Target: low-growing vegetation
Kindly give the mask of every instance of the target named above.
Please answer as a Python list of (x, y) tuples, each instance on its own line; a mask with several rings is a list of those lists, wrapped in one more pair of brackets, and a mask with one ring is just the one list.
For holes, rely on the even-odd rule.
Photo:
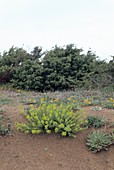
[(112, 98), (110, 98), (106, 100), (103, 104), (105, 108), (114, 109), (114, 99)]
[(91, 126), (95, 128), (101, 128), (101, 127), (106, 125), (107, 123), (108, 125), (108, 120), (104, 117), (103, 117), (96, 115), (94, 116), (89, 116), (87, 117), (88, 123), (88, 127), (92, 127)]
[(11, 133), (11, 126), (10, 119), (1, 114), (0, 115), (0, 135), (12, 134)]
[(17, 129), (23, 132), (27, 133), (38, 134), (42, 132), (45, 132), (49, 134), (53, 131), (56, 133), (60, 133), (63, 136), (75, 136), (77, 132), (78, 132), (84, 129), (82, 125), (85, 123), (87, 123), (86, 115), (84, 114), (82, 110), (77, 111), (74, 113), (71, 106), (69, 105), (65, 105), (61, 104), (58, 106), (55, 104), (51, 104), (45, 105), (47, 104), (43, 104), (36, 108), (35, 108), (32, 106), (27, 113), (24, 113), (26, 118), (28, 122), (26, 123), (21, 123), (21, 124), (17, 122), (16, 125)]
[[(114, 102), (113, 93), (106, 93), (99, 91), (92, 91), (79, 89), (76, 91), (69, 91), (61, 92), (57, 91), (55, 92), (39, 93), (35, 92), (12, 89), (12, 88), (8, 90), (7, 87), (4, 86), (0, 93), (0, 106), (2, 106), (0, 110), (0, 134), (2, 135), (11, 134), (11, 124), (9, 118), (5, 117), (5, 113), (4, 108), (7, 106), (13, 105), (15, 108), (16, 104), (22, 108), (24, 117), (25, 117), (24, 122), (19, 122), (16, 119), (16, 129), (27, 134), (33, 134), (48, 133), (46, 134), (54, 133), (58, 133), (65, 138), (66, 136), (75, 137), (77, 133), (81, 131), (91, 127), (95, 128), (93, 132), (88, 135), (87, 144), (91, 151), (95, 153), (104, 149), (107, 150), (108, 147), (114, 143), (114, 133), (104, 133), (102, 130), (104, 125), (106, 129), (111, 128), (111, 132), (114, 125), (114, 123), (109, 121), (104, 115), (100, 116), (100, 114), (104, 108), (111, 109), (113, 114), (113, 109)], [(83, 106), (84, 109), (89, 108), (92, 113), (87, 116), (83, 110)], [(96, 128), (101, 128), (101, 131), (96, 131), (95, 132)], [(2, 90), (4, 92), (2, 95)]]
[(106, 133), (102, 131), (98, 130), (100, 131), (94, 131), (88, 135), (87, 141), (86, 143), (88, 147), (89, 145), (90, 150), (95, 153), (100, 151), (104, 149), (107, 150), (109, 146), (113, 144), (114, 142), (114, 133)]
[(45, 93), (40, 93), (39, 97), (37, 97), (30, 99), (24, 101), (25, 104), (33, 104), (38, 106), (42, 103), (49, 104), (53, 104), (51, 103), (58, 105), (58, 107), (61, 103), (65, 105), (70, 105), (73, 107), (71, 108), (77, 109), (81, 107), (88, 106), (95, 106), (91, 108), (92, 110), (97, 111), (101, 110), (103, 108), (107, 108), (114, 109), (113, 104), (114, 106), (114, 99), (112, 98), (108, 98), (108, 99), (101, 96), (102, 97), (93, 96), (92, 98), (92, 96), (90, 97), (83, 94), (85, 93), (81, 91), (77, 92), (73, 91), (75, 92), (70, 91), (72, 92), (61, 92)]
[(0, 96), (0, 106), (12, 103), (12, 100), (8, 98), (1, 98)]

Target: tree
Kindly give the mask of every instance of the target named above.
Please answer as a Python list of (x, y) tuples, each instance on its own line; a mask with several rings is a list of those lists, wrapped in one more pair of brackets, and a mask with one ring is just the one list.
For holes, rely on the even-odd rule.
[(30, 54), (26, 52), (27, 51), (22, 48), (20, 48), (14, 47), (13, 46), (9, 49), (8, 53), (6, 50), (1, 57), (1, 62), (0, 62), (2, 66), (7, 65), (8, 66), (12, 66), (13, 67), (18, 66), (23, 62), (30, 58)]
[(7, 51), (4, 51), (3, 55), (0, 56), (0, 78), (1, 76), (0, 81), (2, 83), (7, 83), (11, 81), (9, 80), (11, 80), (13, 76), (13, 72), (15, 68), (16, 67), (20, 66), (22, 63), (23, 62), (29, 59), (30, 58), (30, 54), (26, 52), (23, 48), (19, 48), (15, 47), (12, 46), (7, 53)]
[(109, 61), (109, 73), (111, 77), (112, 83), (114, 83), (114, 56), (112, 56), (112, 60)]
[(11, 80), (12, 86), (20, 89), (32, 90), (36, 90), (41, 91), (43, 90), (43, 82), (42, 73), (43, 69), (41, 64), (40, 64), (35, 61), (33, 61), (29, 59), (29, 60), (26, 61), (22, 63), (22, 65), (16, 68), (15, 69), (13, 75), (13, 79)]
[(33, 60), (37, 60), (35, 59), (39, 60), (41, 59), (41, 58), (44, 54), (44, 52), (42, 52), (42, 47), (37, 46), (35, 47), (34, 47), (33, 51), (31, 53), (31, 59)]

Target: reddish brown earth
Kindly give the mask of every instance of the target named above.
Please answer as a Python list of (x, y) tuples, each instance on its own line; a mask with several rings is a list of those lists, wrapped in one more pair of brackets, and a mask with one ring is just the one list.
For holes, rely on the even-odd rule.
[[(47, 134), (35, 135), (27, 135), (16, 131), (15, 126), (15, 122), (17, 121), (21, 121), (21, 123), (23, 119), (18, 106), (4, 106), (4, 108), (6, 112), (5, 114), (9, 115), (13, 127), (12, 136), (0, 137), (0, 170), (114, 170), (114, 146), (110, 147), (109, 151), (102, 151), (96, 154), (94, 154), (90, 151), (86, 145), (86, 141), (88, 133), (93, 129), (88, 129), (84, 131), (79, 133), (76, 138), (63, 138), (56, 134), (46, 135)], [(84, 108), (84, 109), (89, 116), (89, 114), (94, 114), (103, 115), (108, 118), (111, 120), (109, 121), (114, 121), (114, 110), (103, 109), (102, 111), (96, 111), (96, 112), (91, 110), (91, 107)]]

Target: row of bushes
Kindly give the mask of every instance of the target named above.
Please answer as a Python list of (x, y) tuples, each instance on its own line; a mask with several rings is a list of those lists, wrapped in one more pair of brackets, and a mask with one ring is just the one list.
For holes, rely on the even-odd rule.
[(90, 49), (85, 55), (82, 49), (78, 49), (77, 47), (71, 44), (64, 47), (60, 47), (56, 46), (49, 51), (43, 52), (41, 47), (35, 47), (31, 53), (29, 53), (22, 48), (18, 48), (14, 47), (10, 48), (8, 52), (4, 52), (0, 57), (0, 83), (10, 83), (14, 87), (21, 89), (26, 89), (42, 91), (51, 90), (53, 91), (58, 90), (62, 90), (73, 89), (77, 87), (83, 87), (87, 88), (92, 87), (102, 87), (110, 85), (114, 82), (114, 56), (108, 64), (105, 60), (100, 60)]

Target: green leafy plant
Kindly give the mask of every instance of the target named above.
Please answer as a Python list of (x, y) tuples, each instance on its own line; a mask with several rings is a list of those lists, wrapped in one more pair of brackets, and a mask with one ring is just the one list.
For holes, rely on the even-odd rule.
[(114, 142), (114, 131), (112, 132), (110, 132), (109, 135), (112, 141), (113, 144)]
[(108, 121), (105, 117), (101, 117), (96, 115), (94, 116), (89, 116), (87, 117), (88, 123), (88, 127), (94, 126), (92, 127), (96, 128), (99, 128), (106, 125), (108, 122)]
[(12, 100), (8, 98), (0, 98), (0, 106), (5, 105), (13, 102), (12, 101)]
[(114, 99), (113, 98), (109, 98), (109, 99), (104, 101), (103, 105), (105, 108), (114, 109)]
[(28, 113), (24, 113), (28, 122), (26, 123), (21, 123), (21, 124), (17, 122), (16, 124), (17, 130), (19, 130), (26, 133), (38, 134), (42, 132), (47, 132), (45, 133), (50, 134), (52, 130), (53, 131), (56, 133), (60, 133), (63, 136), (73, 136), (73, 138), (76, 134), (78, 132), (84, 129), (83, 126), (82, 128), (83, 123), (87, 123), (86, 116), (81, 110), (74, 113), (70, 105), (63, 105), (57, 106), (56, 104), (52, 104), (46, 105), (47, 104), (42, 104), (37, 108), (31, 107)]
[[(11, 124), (9, 118), (4, 118), (3, 115), (0, 114), (0, 135), (4, 135), (12, 133), (11, 132)], [(4, 124), (4, 122), (5, 122), (5, 123)]]
[(8, 83), (11, 79), (13, 74), (13, 70), (12, 67), (10, 67), (6, 65), (4, 66), (0, 66), (0, 83)]
[[(104, 60), (98, 60), (97, 55), (90, 50), (85, 54), (84, 53), (82, 48), (77, 48), (75, 44), (69, 44), (62, 47), (57, 45), (50, 50), (46, 51), (42, 51), (42, 48), (37, 46), (30, 52), (28, 52), (22, 48), (15, 47), (11, 47), (8, 51), (4, 51), (2, 55), (0, 53), (0, 83), (10, 83), (14, 87), (21, 89), (44, 91), (69, 90), (73, 90), (77, 87), (85, 88), (87, 89), (96, 88), (101, 89), (99, 88), (105, 87), (112, 86), (114, 79), (113, 81), (114, 56), (108, 63)], [(84, 104), (88, 106), (93, 104), (94, 101), (86, 101)]]
[(107, 148), (110, 144), (111, 146), (112, 141), (109, 135), (109, 134), (106, 133), (102, 131), (95, 131), (93, 132), (88, 135), (87, 142), (86, 143), (88, 147), (89, 145), (90, 150), (95, 153), (100, 151), (104, 149), (107, 150)]

